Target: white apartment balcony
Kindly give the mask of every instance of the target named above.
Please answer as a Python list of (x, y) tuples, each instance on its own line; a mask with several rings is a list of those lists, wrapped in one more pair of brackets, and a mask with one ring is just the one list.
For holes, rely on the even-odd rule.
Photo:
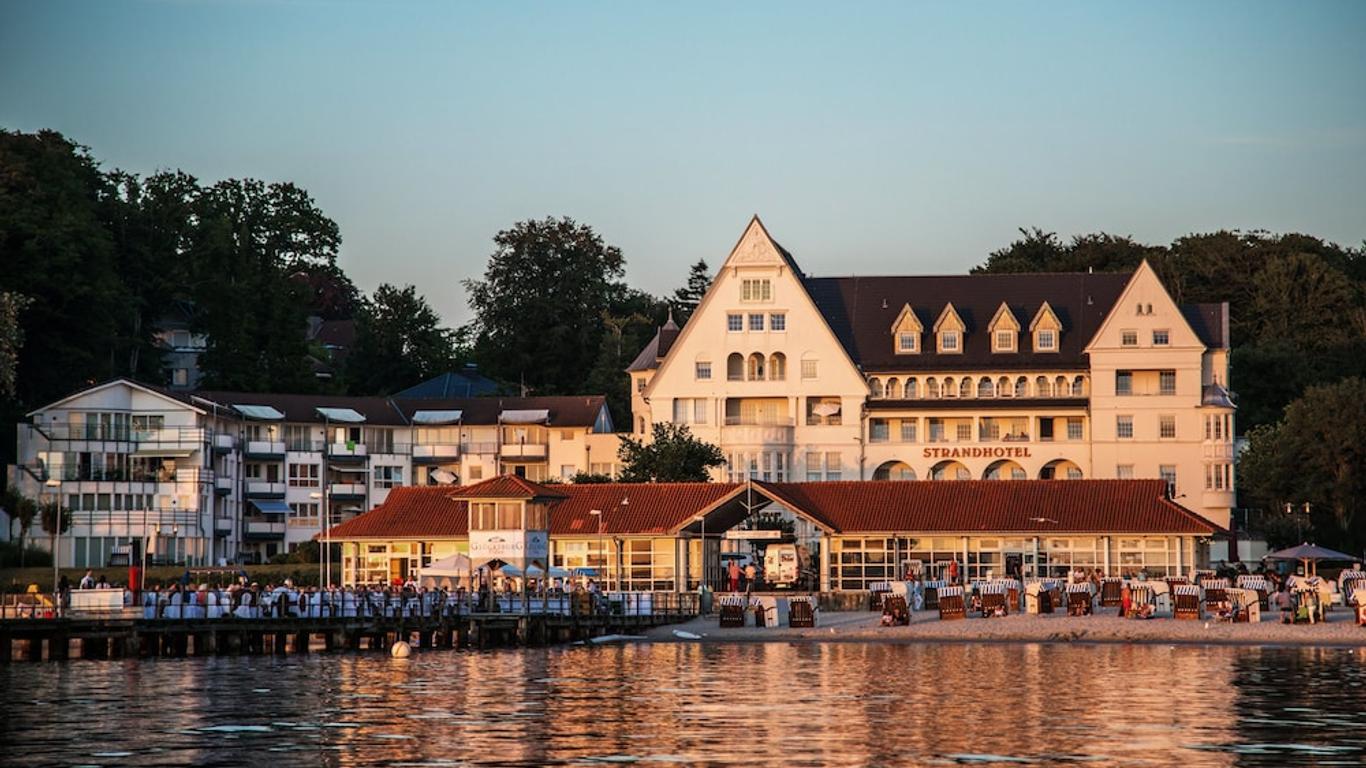
[(1206, 490), (1201, 493), (1201, 504), (1203, 507), (1224, 508), (1232, 508), (1234, 505), (1234, 499), (1235, 495), (1233, 490)]
[(284, 498), (286, 486), (284, 482), (274, 482), (262, 480), (246, 480), (246, 496), (249, 498)]
[(362, 443), (332, 443), (327, 446), (327, 458), (336, 461), (363, 461), (368, 458), (367, 446)]
[(1222, 442), (1218, 443), (1206, 443), (1202, 445), (1202, 455), (1204, 459), (1232, 460), (1235, 455), (1235, 448), (1232, 442), (1227, 443)]
[(213, 435), (212, 448), (215, 453), (230, 453), (236, 446), (236, 441), (233, 435), (229, 434), (220, 433)]
[(281, 441), (261, 440), (246, 440), (245, 454), (248, 459), (283, 460), (285, 453), (285, 443)]
[(214, 491), (216, 495), (222, 496), (231, 494), (233, 490), (235, 482), (234, 478), (225, 476), (216, 476), (214, 479)]
[(501, 457), (507, 459), (512, 458), (545, 460), (548, 456), (548, 445), (539, 443), (511, 443), (502, 445), (500, 452)]
[(215, 518), (214, 527), (215, 534), (219, 536), (224, 536), (229, 534), (233, 531), (234, 525), (233, 517), (224, 515)]
[(414, 463), (427, 464), (458, 460), (460, 453), (460, 446), (456, 444), (413, 444), (412, 449), (412, 459)]
[(497, 441), (466, 441), (461, 443), (460, 448), (460, 452), (464, 454), (483, 455), (491, 455), (499, 453), (499, 447)]
[(792, 445), (794, 441), (795, 424), (792, 418), (777, 417), (765, 419), (727, 416), (722, 431), (722, 440), (729, 445)]
[(343, 501), (350, 501), (363, 500), (366, 495), (366, 485), (363, 483), (330, 483), (328, 489), (329, 496), (332, 500)]
[(285, 534), (286, 524), (283, 516), (254, 516), (245, 518), (243, 534), (247, 540), (270, 540), (283, 538)]

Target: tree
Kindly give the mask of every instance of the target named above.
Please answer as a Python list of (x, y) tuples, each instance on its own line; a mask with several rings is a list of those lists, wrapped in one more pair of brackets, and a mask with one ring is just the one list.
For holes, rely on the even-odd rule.
[(625, 270), (621, 250), (606, 244), (592, 228), (567, 218), (522, 221), (494, 236), (495, 248), (482, 279), (464, 281), (474, 315), (475, 354), (482, 368), (496, 378), (523, 383), (541, 394), (577, 394), (583, 386), (585, 361), (597, 359), (603, 331), (601, 316), (624, 287), (620, 282)]
[(686, 322), (701, 301), (710, 285), (711, 281), (709, 269), (705, 260), (698, 260), (690, 269), (686, 284), (675, 291), (670, 301), (677, 322), (680, 326)]
[(9, 519), (10, 531), (10, 538), (13, 538), (13, 527), (16, 521), (19, 525), (18, 545), (19, 553), (19, 565), (23, 568), (27, 545), (26, 541), (38, 510), (37, 506), (33, 500), (21, 495), (13, 485), (5, 489), (0, 499), (0, 505), (5, 511)]
[(574, 474), (570, 480), (573, 484), (602, 484), (615, 482), (613, 478), (609, 475), (601, 473), (592, 473), (580, 471)]
[(39, 503), (37, 509), (43, 530), (48, 533), (52, 544), (50, 548), (54, 561), (58, 560), (56, 545), (57, 536), (69, 531), (72, 523), (72, 515), (69, 509), (56, 500), (52, 500)]
[(13, 397), (16, 393), (19, 352), (23, 345), (23, 331), (20, 321), (20, 314), (32, 301), (29, 297), (16, 293), (0, 291), (0, 396)]
[(1312, 386), (1287, 408), (1280, 424), (1261, 427), (1249, 432), (1249, 445), (1240, 457), (1238, 469), (1245, 501), (1274, 517), (1287, 502), (1295, 508), (1308, 501), (1311, 505), (1310, 526), (1321, 544), (1357, 551), (1366, 543), (1366, 517), (1360, 513), (1366, 504), (1366, 379), (1352, 377), (1333, 384)]
[(362, 303), (357, 315), (355, 344), (347, 360), (346, 376), (353, 394), (388, 394), (458, 366), (453, 332), (442, 326), (438, 315), (411, 284), (401, 289), (388, 284), (381, 284), (369, 300)]
[(686, 425), (662, 422), (654, 424), (649, 442), (637, 440), (627, 435), (620, 436), (621, 443), (618, 454), (623, 465), (620, 482), (704, 482), (710, 480), (708, 469), (725, 465), (726, 459), (719, 447), (697, 439)]

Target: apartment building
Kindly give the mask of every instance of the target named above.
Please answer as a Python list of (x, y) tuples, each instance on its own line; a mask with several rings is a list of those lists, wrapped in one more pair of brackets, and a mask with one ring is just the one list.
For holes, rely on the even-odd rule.
[[(334, 525), (382, 503), (393, 487), (467, 483), (506, 473), (538, 481), (567, 480), (580, 471), (616, 475), (618, 440), (603, 396), (416, 399), (218, 392), (184, 393), (120, 378), (84, 390), (32, 412), (18, 430), (18, 463), (9, 468), (9, 481), (35, 500), (59, 497), (72, 512), (72, 529), (62, 536), (59, 549), (63, 566), (102, 567), (132, 543), (142, 543), (151, 557), (195, 565), (267, 559), (314, 537), (328, 517)], [(42, 531), (30, 533), (39, 547), (49, 543)]]
[(729, 461), (715, 479), (790, 482), (853, 480), (1165, 479), (1172, 499), (1226, 528), (1234, 502), (1233, 435), (1235, 405), (1228, 386), (1228, 304), (1177, 305), (1147, 262), (1129, 274), (1022, 274), (821, 278), (807, 275), (755, 217), (725, 261), (696, 310), (683, 328), (667, 323), (631, 365), (633, 432), (646, 435), (655, 421), (685, 423), (700, 437), (721, 446)]

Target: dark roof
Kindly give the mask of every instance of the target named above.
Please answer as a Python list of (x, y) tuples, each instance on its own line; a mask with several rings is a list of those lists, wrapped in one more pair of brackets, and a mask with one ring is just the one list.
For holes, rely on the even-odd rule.
[(1217, 349), (1229, 347), (1228, 330), (1228, 303), (1207, 303), (1188, 305), (1183, 305), (1179, 308), (1187, 322), (1200, 339), (1207, 347)]
[(310, 339), (326, 346), (347, 349), (354, 345), (356, 333), (356, 324), (354, 320), (347, 319), (339, 320), (325, 320), (320, 322)]
[(470, 367), (465, 370), (446, 372), (396, 393), (393, 397), (410, 399), (431, 398), (451, 398), (484, 396), (496, 393), (500, 387), (496, 381), (484, 376)]
[(667, 354), (680, 334), (680, 329), (674, 324), (671, 317), (669, 322), (662, 326), (626, 369), (629, 372), (656, 369)]
[(805, 511), (843, 533), (870, 532), (973, 532), (1049, 534), (1054, 533), (1134, 533), (1210, 535), (1222, 529), (1167, 498), (1165, 480), (899, 481), (847, 481), (804, 483), (756, 483), (793, 511)]
[(288, 394), (199, 391), (191, 395), (217, 403), (225, 408), (235, 405), (268, 405), (284, 413), (286, 422), (324, 423), (315, 410), (319, 407), (350, 408), (365, 416), (367, 426), (404, 426), (410, 424), (413, 413), (419, 410), (458, 410), (462, 412), (462, 424), (491, 425), (498, 423), (499, 415), (506, 410), (548, 410), (550, 427), (593, 427), (605, 406), (605, 396), (498, 397), (439, 399), (409, 399), (303, 394)]
[[(942, 276), (805, 278), (804, 283), (814, 302), (853, 360), (867, 372), (1046, 368), (1050, 370), (1086, 368), (1083, 351), (1128, 283), (1129, 273), (1033, 273)], [(1033, 353), (1028, 328), (1045, 300), (1063, 325), (1058, 352)], [(1004, 301), (1022, 329), (1017, 354), (993, 354), (987, 327)], [(932, 333), (935, 322), (950, 302), (967, 328), (961, 354), (938, 354)], [(894, 353), (892, 327), (905, 305), (910, 304), (924, 330), (919, 354), (898, 355)]]

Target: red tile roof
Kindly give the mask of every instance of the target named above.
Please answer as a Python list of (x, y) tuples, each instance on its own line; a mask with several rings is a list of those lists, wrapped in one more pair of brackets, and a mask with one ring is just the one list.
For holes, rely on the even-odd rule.
[(785, 505), (829, 522), (831, 527), (843, 533), (870, 532), (986, 532), (1043, 534), (1056, 533), (1149, 533), (1209, 535), (1221, 530), (1218, 526), (1166, 498), (1165, 480), (930, 481), (852, 481), (809, 483), (756, 483)]
[(514, 475), (500, 475), (460, 489), (453, 497), (461, 499), (552, 499), (563, 498), (567, 495), (562, 490), (530, 481)]
[(418, 538), (442, 539), (465, 538), (468, 534), (468, 519), (466, 503), (455, 501), (449, 497), (464, 490), (457, 486), (405, 486), (392, 489), (383, 504), (352, 519), (333, 527), (327, 534), (330, 539), (390, 538), (395, 539)]

